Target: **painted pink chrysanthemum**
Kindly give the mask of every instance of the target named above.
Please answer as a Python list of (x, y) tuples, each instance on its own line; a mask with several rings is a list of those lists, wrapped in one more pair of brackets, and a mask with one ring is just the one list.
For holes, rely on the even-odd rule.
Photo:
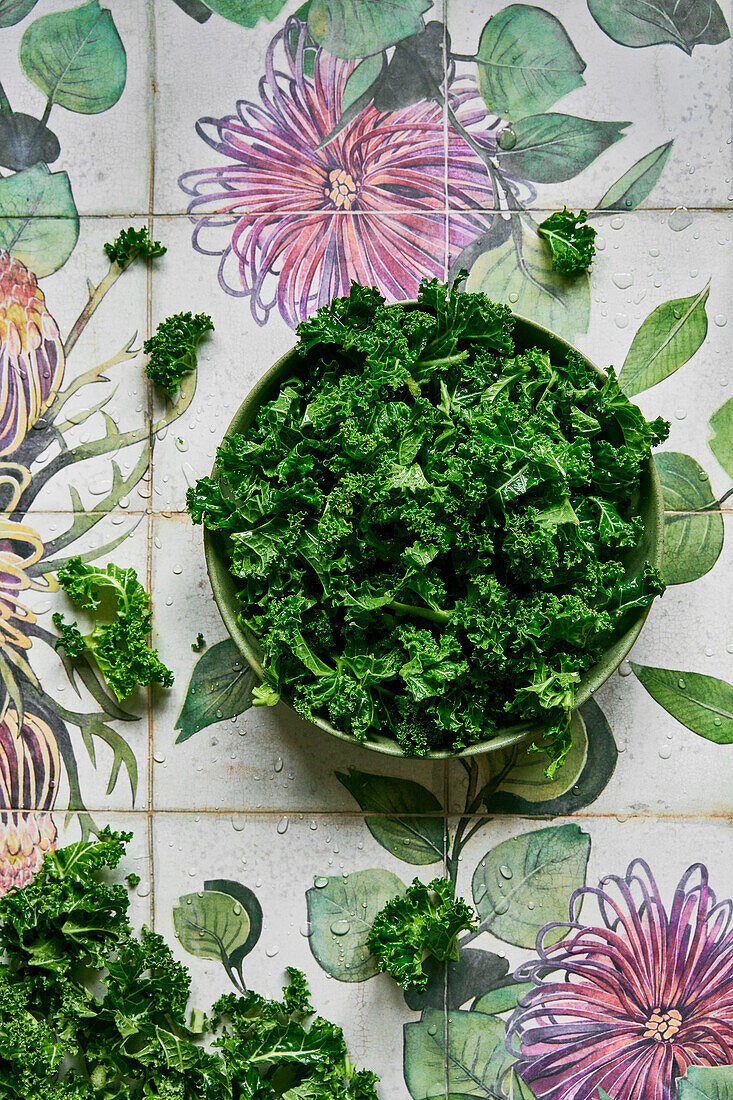
[[(254, 318), (263, 325), (275, 304), (291, 326), (338, 294), (347, 293), (352, 280), (376, 286), (391, 300), (415, 296), (421, 277), (444, 276), (446, 265), (489, 224), (484, 210), (492, 206), (492, 189), (485, 164), (454, 128), (445, 129), (442, 107), (427, 100), (387, 113), (368, 105), (322, 148), (321, 144), (341, 119), (344, 89), (356, 62), (338, 59), (309, 43), (305, 25), (292, 18), (270, 43), (259, 89), (261, 103), (240, 101), (233, 116), (199, 119), (196, 132), (229, 163), (183, 174), (179, 184), (192, 198), (188, 210), (196, 224), (192, 241), (199, 252), (220, 257), (219, 282), (228, 293), (249, 298)], [(495, 149), (499, 119), (488, 120), (474, 80), (453, 81), (448, 98), (462, 127), (480, 127), (473, 138), (488, 149)]]
[[(676, 1081), (691, 1066), (725, 1066), (733, 1064), (733, 901), (716, 901), (705, 866), (696, 863), (687, 870), (677, 886), (669, 913), (665, 910), (657, 885), (645, 861), (632, 861), (624, 878), (609, 876), (595, 889), (585, 887), (573, 894), (568, 925), (547, 924), (536, 942), (539, 959), (519, 969), (516, 978), (533, 981), (533, 989), (523, 998), (507, 1029), (508, 1043), (518, 1057), (517, 1070), (539, 1100), (594, 1100), (602, 1087), (614, 1100), (673, 1100), (677, 1095)], [(597, 926), (578, 923), (582, 903), (596, 898), (601, 919)], [(546, 947), (546, 940), (563, 928), (570, 930), (559, 943)]]

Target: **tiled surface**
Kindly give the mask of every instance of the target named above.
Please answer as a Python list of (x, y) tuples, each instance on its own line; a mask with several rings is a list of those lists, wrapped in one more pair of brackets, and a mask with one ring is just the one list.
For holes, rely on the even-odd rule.
[[(185, 489), (212, 467), (217, 443), (248, 389), (293, 342), (292, 314), (306, 285), (318, 292), (333, 257), (317, 234), (305, 244), (312, 209), (265, 209), (260, 195), (242, 185), (237, 224), (222, 217), (197, 233), (179, 177), (208, 168), (212, 194), (237, 164), (198, 136), (243, 100), (284, 95), (282, 51), (277, 76), (267, 69), (267, 50), (300, 4), (294, 0), (250, 29), (217, 15), (198, 25), (176, 3), (110, 4), (127, 59), (127, 84), (119, 101), (107, 111), (86, 115), (54, 106), (49, 120), (62, 148), (51, 170), (68, 172), (80, 219), (79, 241), (65, 264), (41, 281), (48, 309), (65, 337), (109, 268), (102, 248), (125, 224), (147, 225), (169, 250), (152, 264), (136, 263), (109, 290), (68, 357), (61, 392), (109, 359), (103, 378), (78, 390), (53, 422), (29, 431), (21, 449), (0, 459), (30, 467), (30, 483), (15, 512), (3, 516), (0, 562), (38, 555), (19, 598), (50, 633), (50, 615), (65, 603), (42, 582), (43, 564), (77, 552), (134, 566), (153, 596), (153, 640), (177, 677), (173, 690), (142, 694), (125, 704), (134, 721), (74, 685), (42, 634), (21, 645), (57, 718), (58, 782), (46, 796), (63, 840), (76, 835), (74, 819), (62, 830), (67, 805), (135, 833), (126, 867), (142, 875), (132, 906), (137, 923), (154, 921), (192, 971), (194, 1000), (204, 1008), (229, 985), (219, 961), (193, 957), (176, 941), (172, 914), (180, 898), (219, 878), (252, 889), (263, 909), (263, 930), (242, 968), (248, 985), (274, 995), (288, 963), (306, 970), (319, 1012), (343, 1025), (354, 1059), (381, 1074), (380, 1100), (495, 1094), (488, 1085), (443, 1078), (441, 1037), (451, 1046), (451, 1019), (426, 1038), (420, 1056), (408, 1054), (420, 1016), (384, 976), (356, 982), (344, 967), (337, 981), (319, 960), (305, 898), (315, 879), (373, 883), (453, 872), (466, 898), (479, 863), (495, 846), (536, 831), (578, 829), (591, 838), (586, 885), (623, 872), (634, 857), (648, 861), (666, 905), (687, 866), (701, 861), (719, 898), (731, 897), (731, 747), (699, 738), (653, 700), (626, 663), (597, 694), (578, 752), (577, 778), (552, 801), (533, 761), (520, 761), (484, 805), (484, 818), (462, 821), (466, 800), (502, 766), (494, 756), (471, 766), (398, 760), (329, 739), (282, 707), (218, 716), (197, 732), (186, 731), (182, 712), (198, 657), (190, 648), (200, 630), (209, 651), (226, 637), (206, 576), (201, 535), (185, 514)], [(620, 175), (652, 149), (674, 140), (662, 177), (634, 210), (590, 214), (600, 238), (590, 281), (560, 286), (559, 307), (540, 294), (538, 318), (569, 335), (599, 364), (620, 367), (642, 322), (663, 302), (698, 294), (710, 280), (707, 338), (690, 362), (638, 398), (645, 414), (669, 418), (673, 428), (663, 450), (691, 455), (709, 476), (712, 497), (723, 502), (725, 540), (714, 568), (692, 583), (672, 586), (655, 605), (631, 661), (733, 681), (731, 475), (709, 449), (709, 418), (731, 397), (731, 165), (728, 43), (696, 46), (690, 57), (671, 44), (631, 50), (610, 40), (582, 4), (556, 0), (549, 6), (586, 62), (585, 83), (549, 109), (595, 120), (629, 120), (625, 136), (565, 183), (517, 183), (517, 194), (535, 223), (562, 204), (592, 208)], [(472, 267), (471, 282), (525, 310), (526, 279), (511, 256), (508, 283), (487, 282), (495, 256), (473, 241), (487, 226), (488, 185), (480, 162), (458, 147), (441, 114), (424, 105), (431, 174), (450, 150), (445, 193), (436, 201), (432, 177), (406, 191), (401, 173), (413, 145), (394, 135), (385, 146), (384, 178), (392, 190), (372, 193), (370, 213), (332, 212), (327, 227), (343, 229), (337, 257), (348, 277), (364, 270), (392, 298), (408, 283), (397, 249), (385, 245), (387, 230), (422, 252), (425, 270), (439, 274), (460, 262)], [(141, 342), (164, 316), (188, 309), (210, 313), (217, 329), (200, 345), (197, 389), (186, 408), (161, 400), (146, 383)], [(424, 813), (407, 824), (409, 843), (388, 819), (364, 818), (344, 781), (355, 773), (421, 784)], [(39, 15), (68, 10), (64, 0), (49, 0), (16, 26), (0, 30), (4, 87), (13, 108), (39, 116), (45, 99), (22, 73), (17, 54), (24, 31)], [(455, 53), (471, 54), (490, 13), (483, 4), (447, 0), (447, 13), (435, 3), (424, 18), (446, 20)], [(448, 830), (447, 863), (407, 863), (416, 831), (440, 837)], [(506, 957), (512, 970), (533, 953), (484, 931), (470, 946)], [(471, 131), (503, 129), (473, 97), (458, 112), (478, 111)], [(115, 746), (137, 773), (134, 807), (125, 765), (108, 791)], [(97, 711), (102, 725), (91, 757), (79, 728)], [(253, 261), (244, 276), (227, 251), (238, 229), (240, 250)], [(459, 60), (455, 69), (465, 91), (475, 79), (475, 66)], [(267, 243), (288, 233), (288, 249), (264, 261)], [(337, 933), (321, 927), (324, 949), (338, 959)], [(24, 639), (30, 627), (10, 602), (10, 618)], [(459, 853), (455, 834), (474, 833)], [(248, 280), (263, 276), (254, 296)], [(648, 1100), (642, 1087), (628, 1100)], [(567, 1100), (558, 1090), (542, 1100)]]

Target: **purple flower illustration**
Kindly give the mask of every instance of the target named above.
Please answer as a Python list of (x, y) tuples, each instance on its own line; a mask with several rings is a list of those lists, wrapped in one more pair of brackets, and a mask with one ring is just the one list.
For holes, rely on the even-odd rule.
[[(230, 294), (249, 298), (253, 317), (264, 325), (274, 305), (292, 326), (315, 308), (348, 291), (352, 279), (376, 286), (391, 300), (414, 296), (422, 277), (443, 276), (447, 257), (452, 258), (489, 225), (485, 212), (494, 199), (485, 163), (452, 126), (445, 132), (442, 107), (430, 100), (385, 113), (368, 105), (324, 146), (323, 141), (340, 122), (345, 85), (356, 64), (309, 47), (305, 25), (292, 18), (267, 48), (265, 76), (259, 81), (260, 102), (239, 101), (234, 114), (221, 119), (203, 118), (196, 124), (199, 135), (228, 163), (185, 173), (179, 184), (192, 197), (188, 210), (195, 223), (193, 245), (202, 254), (219, 256), (219, 284)], [(494, 150), (500, 120), (489, 119), (473, 79), (453, 80), (448, 97), (460, 125), (471, 130), (474, 141)]]
[[(518, 1056), (517, 1070), (540, 1100), (593, 1100), (601, 1087), (615, 1100), (673, 1100), (677, 1095), (676, 1081), (691, 1065), (716, 1066), (733, 1064), (733, 903), (728, 899), (717, 903), (704, 866), (696, 863), (685, 872), (675, 891), (670, 912), (666, 911), (652, 873), (644, 861), (632, 861), (624, 878), (610, 875), (596, 889), (586, 887), (573, 894), (568, 925), (549, 924), (538, 935), (538, 959), (520, 969), (516, 977), (533, 982), (533, 989), (523, 998), (508, 1026), (508, 1042)], [(580, 905), (596, 898), (600, 919), (596, 925), (579, 923)], [(562, 928), (570, 930), (559, 943), (545, 947), (547, 937)]]

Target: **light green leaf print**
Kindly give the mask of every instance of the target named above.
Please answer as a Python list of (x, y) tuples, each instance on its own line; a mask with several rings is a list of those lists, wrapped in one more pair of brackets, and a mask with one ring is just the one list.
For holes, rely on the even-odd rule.
[(634, 396), (654, 386), (674, 373), (694, 355), (703, 343), (708, 329), (708, 320), (705, 308), (710, 288), (709, 282), (701, 291), (694, 295), (665, 302), (656, 308), (645, 320), (635, 335), (619, 375), (619, 383), (627, 396)]

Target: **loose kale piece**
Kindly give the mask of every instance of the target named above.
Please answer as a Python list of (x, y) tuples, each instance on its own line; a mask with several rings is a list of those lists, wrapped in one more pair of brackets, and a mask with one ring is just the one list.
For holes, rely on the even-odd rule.
[[(254, 993), (222, 998), (215, 1009), (218, 1017), (211, 1025), (202, 1014), (192, 1013), (204, 1026), (187, 1027), (190, 980), (187, 969), (177, 962), (162, 937), (144, 928), (139, 938), (134, 935), (127, 915), (129, 900), (124, 886), (110, 883), (107, 872), (119, 863), (130, 835), (103, 830), (98, 839), (48, 853), (39, 872), (29, 884), (0, 898), (0, 1071), (0, 1096), (15, 1100), (241, 1100), (376, 1100), (376, 1077), (367, 1071), (356, 1071), (349, 1060), (341, 1029), (313, 1015), (305, 976), (291, 967), (282, 1002), (270, 1001)], [(212, 1051), (205, 1050), (205, 1038), (215, 1037)]]
[(139, 256), (154, 257), (164, 254), (168, 249), (158, 241), (152, 241), (149, 236), (147, 228), (136, 229), (132, 226), (122, 230), (114, 241), (105, 243), (104, 249), (111, 261), (124, 268), (134, 259)]
[(182, 379), (185, 374), (196, 369), (198, 344), (206, 333), (215, 329), (210, 316), (203, 314), (193, 315), (189, 312), (174, 315), (159, 323), (155, 335), (144, 341), (143, 348), (145, 353), (151, 355), (145, 371), (155, 384), (172, 396), (178, 391)]
[(406, 989), (425, 990), (429, 978), (422, 968), (423, 959), (427, 954), (439, 961), (459, 961), (458, 937), (461, 932), (473, 930), (477, 922), (476, 914), (463, 900), (454, 898), (453, 884), (445, 879), (436, 879), (426, 885), (416, 878), (404, 895), (393, 898), (377, 915), (368, 936), (367, 945), (374, 956), (379, 970), (389, 972), (396, 981)]
[(583, 209), (576, 215), (565, 207), (562, 212), (557, 211), (541, 223), (538, 228), (539, 235), (546, 239), (552, 252), (552, 269), (565, 274), (572, 274), (587, 269), (591, 266), (595, 253), (595, 243), (596, 231), (586, 223), (587, 213)]
[(361, 741), (377, 735), (392, 737), (407, 754), (461, 750), (489, 738), (502, 727), (522, 721), (544, 727), (550, 775), (564, 759), (570, 745), (570, 718), (579, 681), (633, 614), (664, 589), (657, 572), (646, 568), (634, 582), (626, 580), (625, 555), (641, 539), (642, 524), (634, 514), (643, 465), (669, 428), (661, 419), (650, 424), (622, 392), (611, 369), (605, 383), (577, 352), (556, 363), (540, 348), (514, 352), (511, 313), (485, 298), (432, 282), (422, 283), (417, 306), (387, 307), (377, 290), (353, 285), (351, 294), (323, 308), (299, 327), (302, 372), (286, 381), (244, 435), (227, 436), (218, 450), (216, 472), (190, 489), (186, 498), (192, 518), (218, 534), (237, 582), (241, 621), (262, 643), (264, 682), (252, 695), (255, 705), (273, 705), (283, 692), (304, 718), (323, 717)]
[(57, 574), (59, 582), (74, 602), (81, 608), (96, 612), (104, 600), (111, 622), (97, 622), (90, 633), (83, 636), (76, 623), (67, 624), (58, 612), (51, 617), (61, 635), (55, 648), (63, 647), (70, 658), (77, 658), (87, 653), (93, 656), (106, 680), (120, 701), (128, 696), (136, 686), (157, 683), (169, 688), (174, 680), (173, 674), (160, 660), (156, 651), (148, 645), (152, 617), (148, 595), (132, 568), (122, 569), (112, 564), (102, 567), (84, 563), (79, 555), (72, 558)]
[(192, 651), (196, 652), (200, 652), (204, 648), (205, 644), (205, 638), (203, 633), (199, 631), (197, 634), (196, 640), (191, 644)]

